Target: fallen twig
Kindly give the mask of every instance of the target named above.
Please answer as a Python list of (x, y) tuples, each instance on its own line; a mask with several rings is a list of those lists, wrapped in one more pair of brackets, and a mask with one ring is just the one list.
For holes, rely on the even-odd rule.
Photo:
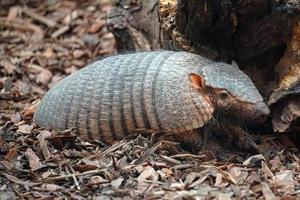
[(72, 179), (75, 175), (75, 177), (87, 175), (93, 174), (97, 174), (97, 173), (106, 171), (108, 169), (100, 169), (98, 170), (94, 170), (88, 171), (81, 173), (75, 174), (75, 173), (59, 176), (49, 178), (42, 181), (43, 182), (49, 182), (54, 181), (61, 180), (72, 177)]
[(26, 8), (23, 8), (22, 11), (24, 13), (30, 17), (48, 26), (49, 27), (55, 27), (57, 25), (56, 22), (53, 21), (43, 16), (36, 13), (30, 9)]
[(29, 31), (38, 32), (42, 32), (42, 31), (39, 27), (32, 24), (21, 24), (14, 21), (7, 22), (7, 21), (0, 19), (0, 27), (8, 28), (11, 29), (15, 29), (23, 31)]

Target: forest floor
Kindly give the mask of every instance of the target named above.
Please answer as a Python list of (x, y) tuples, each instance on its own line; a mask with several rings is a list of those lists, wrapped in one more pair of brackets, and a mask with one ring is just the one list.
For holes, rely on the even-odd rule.
[(162, 141), (154, 142), (153, 138), (146, 138), (139, 135), (118, 142), (112, 146), (103, 147), (85, 142), (79, 137), (73, 134), (71, 130), (60, 133), (39, 128), (32, 124), (32, 117), (37, 104), (45, 93), (59, 80), (81, 68), (96, 58), (116, 53), (113, 35), (105, 27), (105, 12), (111, 8), (108, 0), (91, 1), (38, 1), (30, 0), (14, 3), (18, 1), (5, 0), (0, 2), (0, 163), (0, 199), (134, 199), (278, 199), (287, 200), (300, 199), (300, 153), (287, 136), (274, 134), (257, 137), (261, 154), (251, 155), (235, 151), (228, 151), (224, 157), (218, 155), (223, 149), (211, 151), (209, 147), (196, 155), (182, 149), (178, 143), (170, 141)]

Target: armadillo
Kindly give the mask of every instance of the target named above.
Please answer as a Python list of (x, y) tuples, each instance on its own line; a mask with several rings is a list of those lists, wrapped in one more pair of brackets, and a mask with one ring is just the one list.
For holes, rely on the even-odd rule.
[(249, 77), (235, 66), (220, 62), (216, 62), (198, 55), (186, 52), (164, 51), (152, 51), (111, 56), (94, 62), (60, 81), (47, 92), (40, 103), (34, 115), (34, 122), (40, 126), (60, 130), (75, 128), (76, 133), (86, 138), (109, 143), (123, 138), (137, 129), (151, 129), (166, 133), (173, 133), (185, 137), (185, 133), (202, 127), (211, 120), (215, 111), (223, 111), (249, 119), (259, 119), (266, 118), (270, 111), (264, 102), (262, 97)]

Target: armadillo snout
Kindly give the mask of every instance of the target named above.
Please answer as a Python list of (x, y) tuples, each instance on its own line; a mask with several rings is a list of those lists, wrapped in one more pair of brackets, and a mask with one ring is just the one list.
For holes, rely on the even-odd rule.
[(251, 124), (261, 124), (265, 122), (270, 113), (270, 111), (267, 105), (262, 101), (257, 103), (251, 104), (253, 103), (249, 104), (248, 103), (236, 106), (232, 108), (231, 114), (236, 115), (239, 117), (241, 117), (246, 121)]
[(261, 123), (265, 122), (267, 118), (270, 114), (270, 110), (267, 105), (263, 102), (260, 102), (256, 104), (256, 106), (255, 119), (260, 123)]

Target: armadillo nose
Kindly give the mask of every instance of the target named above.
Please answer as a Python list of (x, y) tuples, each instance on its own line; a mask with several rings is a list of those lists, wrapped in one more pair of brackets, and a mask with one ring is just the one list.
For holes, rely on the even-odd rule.
[(270, 110), (268, 106), (267, 107), (266, 103), (262, 102), (260, 102), (255, 105), (257, 105), (256, 116), (258, 121), (262, 123), (265, 122), (265, 121), (270, 114)]

